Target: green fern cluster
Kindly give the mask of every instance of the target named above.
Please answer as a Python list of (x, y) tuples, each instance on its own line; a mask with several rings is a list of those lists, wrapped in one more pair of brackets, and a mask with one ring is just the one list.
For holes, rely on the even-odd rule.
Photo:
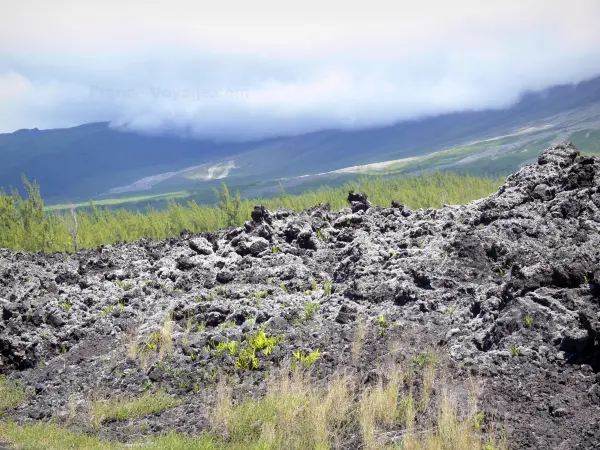
[(310, 368), (315, 361), (320, 357), (320, 351), (317, 349), (309, 353), (301, 351), (297, 351), (293, 353), (294, 359), (292, 363), (292, 367), (294, 370), (299, 362), (302, 366), (306, 368)]
[(268, 336), (263, 327), (261, 327), (253, 334), (247, 336), (245, 342), (232, 341), (222, 342), (206, 349), (215, 356), (222, 357), (227, 354), (235, 358), (237, 358), (235, 362), (235, 367), (245, 370), (251, 370), (258, 369), (259, 365), (259, 360), (258, 356), (261, 352), (265, 356), (269, 356), (273, 351), (276, 345), (280, 344), (281, 338), (278, 336)]

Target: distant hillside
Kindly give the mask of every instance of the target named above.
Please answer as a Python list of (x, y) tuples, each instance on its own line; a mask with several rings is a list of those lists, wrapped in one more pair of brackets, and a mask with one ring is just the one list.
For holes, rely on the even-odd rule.
[(6, 187), (10, 185), (20, 185), (20, 173), (26, 173), (28, 177), (37, 179), (44, 189), (44, 195), (48, 197), (65, 197), (96, 196), (114, 187), (155, 173), (166, 172), (228, 156), (238, 150), (236, 145), (187, 140), (171, 137), (149, 136), (128, 132), (123, 132), (110, 128), (108, 123), (94, 123), (67, 129), (44, 130), (21, 130), (11, 134), (0, 134), (0, 185)]
[(11, 134), (0, 134), (0, 187), (19, 186), (22, 173), (39, 182), (45, 199), (50, 203), (84, 200), (109, 192), (133, 192), (137, 195), (164, 193), (180, 189), (193, 190), (210, 188), (218, 184), (215, 174), (226, 178), (231, 186), (250, 186), (268, 180), (325, 172), (352, 166), (421, 155), (471, 141), (509, 133), (534, 121), (562, 114), (570, 110), (583, 108), (600, 102), (600, 77), (575, 85), (558, 86), (539, 93), (526, 93), (518, 104), (506, 110), (462, 112), (400, 123), (392, 126), (354, 131), (328, 130), (295, 136), (240, 143), (221, 143), (168, 136), (153, 136), (121, 131), (111, 128), (108, 123), (88, 124), (68, 129), (44, 130), (21, 130)]

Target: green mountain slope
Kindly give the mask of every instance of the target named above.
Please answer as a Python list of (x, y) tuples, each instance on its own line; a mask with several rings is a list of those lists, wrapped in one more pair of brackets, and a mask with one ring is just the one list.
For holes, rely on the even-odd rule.
[[(153, 136), (113, 129), (106, 123), (94, 123), (68, 129), (44, 130), (21, 130), (11, 134), (0, 134), (0, 187), (19, 186), (22, 173), (39, 182), (45, 199), (49, 204), (114, 196), (147, 196), (182, 190), (208, 192), (224, 179), (231, 185), (252, 191), (252, 186), (276, 186), (279, 177), (289, 178), (338, 170), (351, 166), (412, 157), (422, 157), (433, 152), (467, 146), (495, 136), (512, 135), (522, 127), (532, 127), (534, 132), (516, 133), (515, 141), (524, 145), (504, 146), (485, 162), (469, 155), (473, 153), (490, 152), (496, 143), (480, 145), (466, 150), (467, 155), (459, 154), (426, 157), (425, 161), (411, 163), (402, 171), (419, 171), (434, 167), (453, 167), (461, 171), (486, 169), (493, 175), (511, 171), (534, 156), (530, 147), (532, 135), (539, 141), (535, 148), (545, 145), (553, 138), (563, 136), (586, 129), (595, 130), (600, 113), (597, 106), (600, 102), (600, 77), (574, 86), (559, 86), (540, 93), (528, 93), (512, 108), (496, 111), (464, 112), (404, 122), (392, 126), (360, 130), (327, 130), (295, 136), (248, 142), (224, 143), (170, 136)], [(302, 180), (318, 185), (320, 179)], [(537, 135), (536, 127), (543, 129), (545, 134)]]

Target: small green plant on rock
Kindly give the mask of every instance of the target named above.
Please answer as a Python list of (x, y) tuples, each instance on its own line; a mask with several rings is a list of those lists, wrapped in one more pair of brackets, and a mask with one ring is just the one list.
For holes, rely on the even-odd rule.
[[(191, 318), (188, 318), (186, 325), (185, 333), (182, 341), (184, 346), (188, 346), (189, 344), (189, 335), (191, 332), (193, 327), (192, 320)], [(196, 323), (197, 325), (197, 320)]]
[(475, 414), (474, 419), (474, 424), (475, 428), (477, 431), (481, 431), (481, 430), (485, 416), (485, 413), (482, 411), (480, 411)]
[(126, 291), (130, 290), (133, 286), (133, 284), (132, 283), (124, 282), (121, 280), (117, 279), (114, 281), (115, 285), (116, 285)]
[(447, 307), (444, 311), (444, 313), (451, 317), (454, 317), (456, 313), (457, 310), (456, 307)]
[(317, 281), (313, 276), (311, 279), (311, 290), (313, 291), (317, 291), (319, 287)]
[(231, 356), (236, 356), (239, 350), (239, 342), (235, 341), (229, 341), (227, 342), (221, 342), (219, 343), (211, 349), (211, 353), (217, 357), (221, 357), (227, 353)]
[(517, 344), (513, 344), (511, 347), (511, 353), (513, 357), (517, 357), (519, 356), (519, 352)]
[(230, 321), (223, 322), (223, 323), (219, 325), (219, 327), (225, 330), (230, 328), (236, 325), (236, 323), (232, 320), (228, 320)]
[(332, 281), (328, 279), (324, 281), (324, 291), (327, 296), (331, 296), (332, 292)]
[(281, 338), (278, 336), (269, 336), (265, 333), (264, 328), (261, 327), (256, 333), (247, 338), (248, 347), (252, 349), (256, 352), (262, 350), (264, 355), (267, 356), (271, 354), (275, 346), (280, 342)]
[(306, 302), (304, 306), (304, 321), (307, 321), (313, 319), (319, 308), (319, 304), (316, 302)]
[(258, 369), (259, 365), (258, 359), (255, 352), (248, 348), (244, 348), (240, 353), (238, 358), (235, 364), (235, 367), (245, 370), (251, 370)]
[(583, 276), (583, 280), (584, 284), (588, 284), (589, 282), (589, 274), (587, 271)]
[(253, 296), (255, 300), (258, 307), (260, 308), (262, 303), (261, 300), (268, 297), (268, 292), (266, 291), (255, 291), (252, 296)]
[(210, 346), (207, 350), (214, 355), (220, 357), (227, 354), (238, 359), (235, 362), (235, 367), (245, 370), (253, 370), (259, 368), (259, 361), (257, 353), (261, 351), (263, 355), (267, 356), (271, 354), (275, 346), (279, 344), (280, 340), (280, 336), (268, 336), (262, 327), (246, 338), (245, 342), (241, 343), (236, 341), (222, 342), (218, 344), (211, 349)]
[(379, 335), (382, 336), (387, 328), (389, 327), (389, 323), (383, 314), (377, 317), (377, 324), (379, 328)]
[(533, 320), (531, 316), (529, 315), (525, 315), (523, 319), (524, 326), (527, 328), (532, 328)]
[(303, 367), (307, 368), (307, 369), (311, 367), (314, 362), (320, 357), (320, 351), (317, 349), (309, 353), (301, 351), (297, 351), (293, 353), (294, 359), (292, 363), (292, 369), (296, 369), (298, 363), (300, 363)]
[(144, 348), (147, 352), (147, 350), (157, 350), (161, 339), (160, 334), (159, 332), (152, 332), (147, 340)]
[(145, 354), (151, 351), (157, 351), (160, 358), (162, 358), (166, 355), (171, 353), (173, 345), (173, 321), (169, 318), (167, 318), (160, 329), (151, 333), (148, 337), (144, 346), (140, 349), (140, 353)]
[(420, 368), (432, 367), (436, 365), (437, 361), (436, 355), (430, 352), (425, 352), (414, 356), (413, 360), (418, 366)]

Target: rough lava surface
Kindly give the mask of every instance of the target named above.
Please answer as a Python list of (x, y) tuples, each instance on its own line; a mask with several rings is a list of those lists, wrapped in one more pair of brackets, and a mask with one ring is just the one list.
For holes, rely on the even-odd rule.
[[(0, 250), (0, 372), (21, 379), (33, 393), (25, 403), (8, 415), (20, 423), (53, 418), (66, 422), (74, 413), (81, 418), (92, 395), (139, 395), (149, 386), (160, 386), (184, 402), (179, 407), (147, 417), (106, 423), (98, 432), (104, 437), (127, 440), (172, 429), (186, 434), (205, 431), (216, 378), (225, 374), (236, 378), (236, 397), (262, 395), (266, 374), (292, 360), (294, 351), (321, 351), (313, 370), (314, 377), (323, 381), (342, 366), (368, 384), (378, 369), (378, 361), (393, 350), (409, 364), (413, 355), (432, 350), (443, 356), (445, 377), (457, 383), (475, 376), (483, 381), (479, 407), (506, 433), (511, 448), (600, 449), (600, 159), (582, 155), (569, 143), (547, 149), (535, 163), (510, 176), (494, 195), (465, 205), (413, 211), (395, 201), (390, 208), (372, 207), (364, 195), (350, 193), (351, 208), (334, 213), (324, 204), (297, 214), (286, 209), (271, 212), (258, 205), (244, 227), (199, 235), (183, 232), (181, 238), (110, 245), (70, 255), (49, 255)], [(243, 339), (260, 327), (283, 338), (270, 355), (260, 354), (258, 369), (236, 369), (234, 358), (211, 351), (217, 343)], [(152, 333), (158, 331), (168, 316), (173, 320), (173, 348), (163, 359), (151, 347)], [(367, 325), (367, 338), (361, 355), (353, 359), (352, 345), (359, 320)], [(134, 342), (150, 359), (142, 366), (129, 350)], [(307, 301), (319, 304), (315, 317), (305, 317)], [(387, 325), (383, 331), (376, 320), (383, 314)], [(354, 447), (351, 436), (345, 446)]]

